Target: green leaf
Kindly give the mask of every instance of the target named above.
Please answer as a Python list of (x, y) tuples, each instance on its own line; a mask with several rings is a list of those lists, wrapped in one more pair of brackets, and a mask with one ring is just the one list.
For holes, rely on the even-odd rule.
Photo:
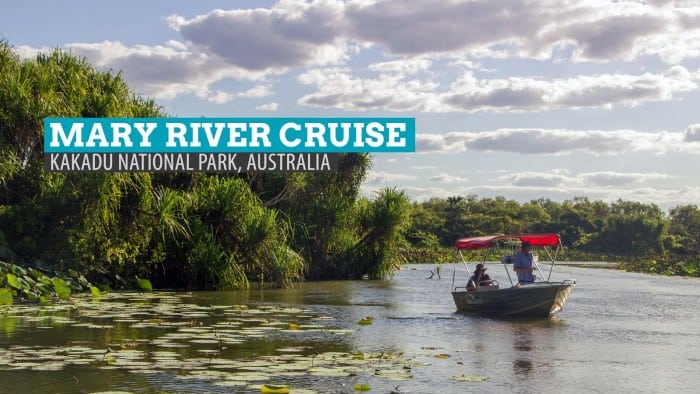
[(0, 288), (0, 305), (12, 305), (13, 301), (11, 290), (7, 288)]
[(150, 280), (136, 277), (137, 285), (141, 290), (148, 292), (152, 292), (153, 290)]
[(58, 297), (63, 300), (67, 300), (70, 298), (71, 290), (70, 288), (63, 279), (56, 277), (52, 279), (53, 286), (54, 284), (54, 289)]
[(102, 294), (98, 288), (94, 286), (90, 286), (90, 290), (93, 296), (98, 297), (100, 297)]
[(18, 277), (11, 273), (7, 273), (6, 275), (8, 284), (12, 287), (16, 289), (20, 289), (21, 286)]

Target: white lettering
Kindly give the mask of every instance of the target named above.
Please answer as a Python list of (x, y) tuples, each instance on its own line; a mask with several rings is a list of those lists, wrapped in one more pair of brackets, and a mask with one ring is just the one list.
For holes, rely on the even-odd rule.
[[(50, 127), (52, 131), (52, 140), (50, 143), (51, 147), (71, 146), (78, 147), (83, 147), (82, 135), (83, 123), (73, 123), (67, 137), (64, 130), (60, 123), (51, 123)], [(62, 146), (59, 142), (59, 136), (63, 144)]]
[(370, 122), (366, 128), (367, 137), (365, 141), (369, 146), (374, 148), (379, 147), (383, 144), (384, 140), (383, 134), (381, 133), (384, 129), (383, 124), (376, 122)]
[(402, 137), (399, 133), (406, 133), (406, 123), (393, 123), (389, 122), (391, 123), (387, 123), (388, 133), (388, 140), (386, 146), (389, 147), (406, 147), (406, 141), (405, 137)]
[[(187, 147), (188, 143), (185, 137), (187, 131), (187, 127), (181, 123), (169, 123), (171, 122), (165, 124), (168, 131), (168, 139), (166, 142), (166, 147)], [(175, 143), (175, 139), (178, 139), (179, 145)]]
[[(324, 125), (320, 123), (306, 123), (305, 127), (306, 127), (307, 138), (305, 143), (305, 147), (326, 147), (327, 145), (326, 141), (323, 139), (326, 130)], [(317, 142), (317, 146), (313, 142), (314, 138)]]
[[(116, 122), (111, 124), (112, 132), (112, 140), (111, 147), (121, 147), (120, 138), (123, 142), (125, 147), (132, 147), (133, 145), (130, 137), (131, 131), (131, 126), (127, 123)], [(93, 129), (99, 125), (97, 122), (93, 128)], [(99, 127), (101, 128), (101, 124)]]
[(85, 145), (85, 146), (90, 147), (95, 147), (95, 140), (99, 140), (99, 147), (108, 147), (109, 145), (108, 141), (101, 124), (99, 123), (95, 123), (92, 128), (90, 135)]
[(227, 123), (230, 133), (230, 137), (229, 141), (227, 145), (229, 147), (246, 147), (246, 138), (241, 136), (241, 132), (242, 133), (247, 131), (247, 123)]
[(271, 143), (269, 138), (270, 130), (269, 125), (265, 123), (250, 123), (251, 133), (251, 138), (250, 147), (260, 147), (262, 142), (262, 146), (266, 147), (270, 147)]
[(133, 124), (134, 126), (141, 136), (140, 147), (151, 147), (151, 143), (149, 139), (152, 133), (156, 128), (158, 124), (150, 122), (148, 123), (138, 122)]
[(292, 140), (287, 139), (287, 132), (290, 128), (295, 131), (301, 131), (301, 126), (296, 123), (292, 122), (288, 122), (283, 125), (280, 131), (280, 139), (283, 145), (287, 147), (296, 147), (301, 143), (301, 139), (297, 137)]

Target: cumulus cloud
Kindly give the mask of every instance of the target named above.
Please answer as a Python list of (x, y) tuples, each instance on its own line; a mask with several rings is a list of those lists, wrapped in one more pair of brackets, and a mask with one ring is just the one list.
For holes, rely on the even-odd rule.
[(653, 172), (654, 173), (637, 173), (631, 172), (625, 173), (609, 171), (603, 172), (582, 173), (580, 176), (581, 180), (585, 183), (590, 183), (599, 186), (621, 186), (636, 183), (641, 183), (645, 182), (672, 178), (671, 175)]
[(369, 171), (369, 172), (365, 180), (365, 183), (372, 186), (380, 186), (393, 185), (399, 182), (409, 181), (416, 180), (418, 176), (407, 174), (393, 173), (378, 171)]
[[(533, 2), (513, 0), (480, 0), (447, 2), (436, 7), (432, 0), (362, 1), (349, 1), (344, 12), (348, 28), (346, 36), (388, 48), (391, 53), (408, 55), (431, 54), (459, 54), (475, 56), (553, 58), (555, 53), (563, 47), (570, 48), (571, 60), (600, 60), (627, 59), (648, 54), (659, 55), (662, 61), (674, 62), (684, 58), (696, 56), (700, 43), (686, 38), (695, 35), (700, 25), (694, 22), (698, 16), (697, 7), (686, 6), (658, 8), (653, 4), (644, 4), (639, 2), (575, 1), (564, 2), (551, 0)], [(683, 41), (683, 46), (673, 45)]]
[[(125, 45), (119, 42), (75, 43), (65, 45), (104, 69), (122, 70), (128, 81), (144, 93), (161, 98), (169, 98), (184, 94), (195, 94), (213, 102), (226, 102), (239, 95), (228, 91), (229, 96), (210, 89), (210, 85), (225, 78), (262, 80), (273, 74), (287, 73), (294, 67), (314, 68), (343, 65), (364, 50), (378, 46), (383, 52), (383, 59), (367, 66), (367, 71), (380, 74), (375, 78), (357, 77), (339, 67), (307, 70), (298, 80), (318, 90), (299, 99), (299, 104), (351, 110), (382, 109), (401, 111), (520, 111), (574, 108), (606, 107), (617, 104), (632, 105), (671, 98), (677, 93), (697, 89), (697, 73), (651, 74), (636, 75), (608, 74), (547, 80), (536, 77), (478, 79), (469, 72), (442, 90), (432, 79), (420, 79), (415, 75), (438, 72), (439, 60), (446, 59), (453, 64), (476, 65), (475, 60), (485, 57), (550, 60), (617, 61), (655, 55), (668, 64), (677, 64), (684, 59), (700, 57), (700, 6), (656, 0), (648, 2), (574, 0), (563, 2), (556, 0), (453, 0), (436, 6), (433, 0), (282, 0), (267, 8), (215, 10), (189, 18), (175, 14), (166, 18), (167, 25), (181, 37), (158, 45)], [(21, 45), (17, 50), (27, 57), (38, 50)]]
[[(684, 133), (659, 132), (655, 133), (630, 130), (575, 130), (535, 128), (531, 129), (500, 129), (491, 131), (469, 132), (450, 132), (443, 134), (417, 133), (416, 138), (417, 152), (422, 153), (438, 152), (453, 153), (468, 151), (503, 152), (526, 154), (541, 154), (560, 155), (580, 151), (598, 155), (613, 155), (636, 151), (643, 151), (658, 154), (667, 152), (682, 151), (696, 152), (700, 150), (695, 144), (691, 145), (681, 143), (684, 137)], [(686, 131), (685, 139), (689, 133)]]
[(531, 187), (555, 187), (560, 185), (568, 179), (565, 175), (549, 173), (543, 173), (524, 172), (520, 173), (502, 176), (500, 179), (509, 181), (512, 185), (522, 187), (522, 186)]
[(346, 13), (350, 28), (349, 34), (361, 40), (379, 44), (388, 48), (391, 52), (411, 55), (427, 53), (461, 51), (476, 47), (517, 40), (521, 37), (533, 36), (542, 26), (555, 17), (561, 7), (551, 7), (557, 2), (547, 1), (534, 2), (526, 5), (519, 1), (505, 0), (488, 0), (443, 2), (438, 8), (432, 0), (399, 0), (397, 1), (361, 1), (349, 2)]
[(165, 99), (184, 94), (194, 94), (203, 99), (217, 103), (227, 102), (239, 95), (235, 92), (226, 92), (210, 89), (209, 85), (226, 78), (232, 78), (240, 80), (260, 80), (265, 74), (251, 72), (227, 64), (221, 60), (199, 52), (193, 51), (182, 43), (175, 41), (170, 41), (164, 45), (147, 46), (143, 45), (128, 46), (116, 41), (105, 41), (97, 43), (71, 43), (65, 45), (66, 49), (80, 56), (84, 56), (90, 63), (103, 70), (119, 70), (123, 76), (139, 93)]
[(266, 111), (275, 111), (278, 109), (279, 105), (279, 104), (275, 102), (270, 102), (272, 103), (261, 104), (263, 105), (256, 106), (256, 109)]
[(362, 78), (353, 76), (348, 68), (314, 69), (300, 75), (298, 79), (302, 84), (314, 86), (317, 90), (300, 98), (297, 103), (304, 105), (355, 110), (381, 109), (395, 111), (466, 112), (490, 111), (498, 112), (543, 111), (564, 108), (609, 108), (615, 105), (634, 106), (649, 102), (671, 100), (675, 94), (696, 90), (700, 77), (681, 66), (675, 66), (662, 74), (645, 73), (640, 75), (618, 74), (606, 74), (549, 80), (538, 78), (515, 77), (478, 79), (470, 71), (457, 79), (446, 89), (440, 89), (440, 85), (430, 80), (422, 80), (406, 73), (380, 73), (376, 78)]
[(167, 18), (170, 27), (179, 32), (183, 38), (202, 51), (219, 57), (228, 63), (249, 70), (285, 69), (291, 66), (334, 63), (344, 58), (346, 50), (340, 31), (343, 25), (342, 13), (343, 7), (342, 3), (337, 1), (315, 1), (311, 3), (296, 1), (283, 1), (269, 9), (263, 8), (232, 10), (217, 10), (189, 19), (176, 15)]
[(415, 79), (408, 80), (401, 74), (381, 74), (377, 79), (362, 79), (351, 76), (349, 70), (345, 68), (326, 68), (324, 69), (312, 69), (300, 75), (297, 80), (303, 84), (315, 86), (318, 90), (299, 98), (298, 103), (302, 105), (360, 111), (380, 108), (389, 110), (402, 111), (428, 111), (437, 109), (438, 103), (433, 92), (438, 85), (434, 82)]
[(462, 183), (467, 181), (467, 179), (463, 177), (445, 173), (442, 173), (435, 175), (428, 178), (428, 181), (431, 182), (451, 184), (456, 183)]
[(687, 142), (700, 142), (700, 124), (692, 124), (687, 127), (684, 133), (683, 141)]
[(368, 70), (386, 73), (392, 72), (404, 74), (413, 74), (428, 69), (432, 63), (429, 59), (421, 58), (408, 58), (410, 59), (395, 60), (384, 62), (379, 62), (368, 65)]

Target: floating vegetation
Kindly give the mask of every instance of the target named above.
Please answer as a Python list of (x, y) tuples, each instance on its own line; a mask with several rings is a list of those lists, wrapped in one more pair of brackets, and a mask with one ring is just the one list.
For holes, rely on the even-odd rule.
[(288, 386), (280, 385), (268, 385), (266, 384), (261, 386), (261, 393), (264, 394), (287, 394), (290, 392)]
[[(413, 379), (413, 369), (422, 364), (409, 360), (402, 353), (335, 351), (322, 350), (313, 344), (340, 335), (360, 335), (358, 330), (338, 326), (335, 318), (314, 315), (308, 310), (272, 305), (199, 305), (188, 302), (188, 293), (86, 293), (72, 294), (69, 301), (59, 301), (51, 305), (29, 304), (5, 305), (0, 315), (0, 331), (11, 337), (14, 332), (49, 328), (83, 333), (87, 341), (74, 340), (59, 343), (28, 346), (10, 345), (0, 348), (0, 370), (58, 371), (79, 368), (83, 369), (121, 371), (159, 379), (166, 377), (188, 384), (207, 384), (214, 392), (216, 387), (267, 393), (315, 393), (319, 383), (347, 385), (363, 392), (383, 381), (400, 381)], [(259, 348), (249, 343), (270, 344)], [(366, 317), (360, 321), (373, 321), (373, 317)]]
[(458, 381), (475, 382), (481, 382), (489, 380), (489, 377), (485, 376), (473, 375), (461, 375), (459, 376), (452, 376), (451, 379), (454, 380)]

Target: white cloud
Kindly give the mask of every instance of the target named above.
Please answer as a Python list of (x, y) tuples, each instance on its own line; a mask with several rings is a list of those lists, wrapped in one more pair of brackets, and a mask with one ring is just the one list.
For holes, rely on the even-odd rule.
[(658, 154), (681, 151), (692, 152), (700, 152), (700, 144), (682, 144), (683, 138), (687, 139), (689, 134), (665, 132), (643, 132), (631, 130), (586, 130), (534, 129), (500, 129), (492, 131), (470, 132), (450, 132), (443, 134), (430, 134), (420, 133), (416, 135), (417, 153), (439, 152), (446, 153), (455, 153), (469, 151), (502, 152), (525, 154), (541, 154), (560, 155), (580, 151), (587, 152), (596, 155), (615, 155), (636, 151), (643, 151)]
[(181, 43), (170, 41), (165, 45), (148, 46), (142, 45), (126, 46), (120, 42), (104, 41), (99, 43), (78, 43), (66, 44), (67, 49), (79, 55), (87, 58), (90, 63), (103, 70), (120, 70), (123, 76), (139, 93), (153, 96), (157, 98), (171, 98), (184, 94), (194, 94), (201, 98), (218, 103), (230, 101), (237, 93), (210, 90), (209, 86), (215, 82), (227, 78), (254, 80), (262, 78), (263, 73), (254, 73), (228, 65), (220, 60), (198, 52), (191, 51)]
[(392, 74), (383, 73), (374, 78), (360, 78), (352, 75), (349, 69), (341, 68), (314, 69), (300, 75), (299, 82), (316, 87), (317, 91), (301, 97), (297, 103), (304, 105), (352, 110), (382, 109), (392, 111), (455, 112), (477, 112), (481, 111), (502, 112), (542, 111), (565, 108), (573, 109), (586, 108), (610, 108), (614, 105), (634, 106), (649, 102), (671, 100), (675, 94), (697, 90), (699, 75), (691, 73), (681, 66), (674, 66), (663, 74), (644, 73), (640, 75), (618, 74), (606, 74), (549, 80), (538, 78), (512, 77), (505, 79), (478, 79), (469, 71), (453, 82), (447, 89), (439, 90), (440, 85), (432, 81), (409, 77), (410, 72), (402, 74), (397, 67)]
[(376, 171), (372, 170), (368, 174), (365, 180), (366, 184), (374, 186), (383, 186), (396, 184), (398, 182), (417, 180), (417, 176), (413, 175), (394, 173)]
[(236, 95), (240, 97), (251, 98), (257, 98), (266, 97), (272, 95), (272, 92), (269, 85), (258, 85), (240, 93)]
[(683, 141), (687, 142), (700, 142), (700, 124), (692, 124), (687, 127), (684, 133)]
[(441, 173), (436, 175), (435, 175), (428, 178), (429, 183), (430, 182), (443, 183), (447, 184), (462, 183), (467, 181), (467, 178), (445, 173)]
[(199, 50), (219, 57), (228, 63), (244, 69), (257, 71), (270, 70), (283, 70), (293, 66), (306, 65), (320, 65), (336, 63), (344, 59), (346, 55), (346, 49), (341, 32), (343, 24), (343, 3), (327, 0), (308, 3), (299, 1), (282, 1), (269, 9), (263, 8), (231, 10), (213, 10), (206, 14), (189, 19), (174, 14), (167, 18), (170, 27), (177, 31), (189, 42)]
[(427, 70), (431, 65), (431, 60), (424, 58), (409, 58), (407, 59), (395, 60), (370, 64), (368, 70), (385, 73), (399, 73), (405, 75), (418, 73), (416, 72)]
[(523, 172), (519, 173), (501, 176), (499, 180), (506, 181), (515, 186), (522, 187), (522, 186), (529, 187), (556, 187), (562, 184), (569, 178), (561, 174), (547, 173)]
[[(420, 74), (437, 75), (445, 65), (438, 60), (449, 59), (448, 64), (461, 64), (479, 70), (478, 58), (526, 58), (547, 61), (621, 61), (653, 56), (676, 67), (684, 59), (700, 57), (700, 7), (696, 3), (666, 2), (659, 0), (655, 4), (629, 1), (573, 0), (563, 2), (556, 0), (454, 0), (436, 6), (433, 0), (283, 0), (268, 8), (216, 10), (190, 18), (174, 14), (166, 18), (168, 25), (181, 36), (180, 40), (169, 40), (162, 45), (126, 45), (115, 41), (65, 44), (66, 48), (84, 56), (103, 69), (122, 70), (126, 79), (141, 92), (159, 98), (170, 98), (185, 94), (194, 94), (213, 102), (226, 102), (240, 95), (236, 92), (211, 91), (210, 85), (225, 78), (241, 80), (263, 80), (271, 74), (283, 74), (295, 67), (338, 66), (374, 47), (388, 50), (381, 59), (367, 66), (368, 71), (380, 74), (375, 78), (360, 78), (341, 68), (312, 69), (302, 74), (299, 81), (318, 90), (299, 99), (299, 104), (350, 110), (386, 109), (396, 111), (537, 111), (559, 108), (609, 107), (616, 104), (635, 105), (651, 101), (668, 100), (678, 93), (697, 89), (697, 72), (634, 75), (614, 73), (549, 80), (539, 77), (522, 77), (479, 79), (469, 72), (441, 90), (436, 82), (415, 77)], [(25, 56), (32, 56), (38, 49), (19, 45), (18, 52)]]
[(256, 106), (256, 109), (266, 111), (275, 111), (278, 109), (279, 105), (279, 104), (275, 102), (270, 102), (272, 103), (261, 104), (263, 105)]
[(402, 0), (398, 1), (349, 1), (345, 13), (349, 28), (347, 35), (352, 38), (380, 45), (395, 54), (417, 55), (422, 54), (459, 54), (477, 57), (509, 57), (554, 58), (557, 51), (565, 47), (570, 48), (571, 60), (589, 60), (604, 61), (626, 59), (647, 55), (659, 55), (663, 61), (676, 62), (688, 57), (696, 57), (700, 48), (700, 41), (687, 38), (695, 36), (700, 25), (696, 21), (699, 13), (697, 3), (661, 8), (639, 2), (621, 1), (617, 2), (592, 0), (568, 1), (543, 0), (535, 2), (511, 0), (479, 0), (446, 2), (437, 7), (432, 0)]
[(324, 69), (312, 69), (300, 75), (297, 79), (303, 84), (315, 86), (318, 90), (313, 93), (302, 96), (297, 102), (302, 105), (360, 111), (380, 108), (388, 110), (401, 111), (431, 111), (437, 104), (433, 92), (438, 85), (430, 81), (406, 80), (402, 74), (381, 74), (377, 79), (361, 79), (352, 77), (346, 68), (326, 68)]
[(223, 104), (232, 101), (237, 95), (218, 90), (212, 92), (206, 91), (201, 93), (200, 96), (210, 102), (217, 104)]
[(625, 173), (609, 171), (599, 172), (583, 173), (579, 175), (581, 179), (584, 183), (590, 183), (599, 186), (622, 186), (636, 183), (640, 183), (673, 178), (670, 175), (653, 172), (654, 173), (635, 173), (633, 172)]

